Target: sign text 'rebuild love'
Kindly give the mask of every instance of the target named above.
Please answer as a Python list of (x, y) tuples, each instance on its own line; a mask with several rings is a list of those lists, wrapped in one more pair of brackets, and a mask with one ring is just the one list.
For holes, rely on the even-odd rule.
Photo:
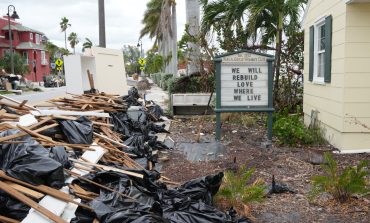
[(223, 58), (221, 69), (221, 106), (268, 106), (268, 66), (266, 58), (257, 55), (246, 53), (235, 55), (229, 57)]

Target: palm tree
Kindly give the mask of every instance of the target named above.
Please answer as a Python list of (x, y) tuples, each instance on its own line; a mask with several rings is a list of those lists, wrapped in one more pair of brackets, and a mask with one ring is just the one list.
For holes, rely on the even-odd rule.
[[(186, 0), (186, 16), (188, 28), (188, 32), (190, 36), (197, 37), (194, 39), (198, 39), (199, 35), (200, 27), (199, 29), (200, 13), (200, 7), (199, 0)], [(201, 58), (200, 47), (198, 43), (196, 42), (188, 42), (187, 44), (189, 52), (189, 61), (187, 71), (188, 69), (188, 74), (192, 74), (194, 73), (201, 72), (200, 68), (201, 62), (200, 63)]]
[(143, 17), (142, 24), (145, 26), (141, 29), (140, 34), (140, 39), (145, 36), (148, 35), (151, 39), (155, 38), (155, 44), (157, 44), (159, 39), (161, 35), (159, 27), (160, 21), (161, 12), (163, 0), (152, 0), (147, 3), (147, 8), (144, 14), (144, 19)]
[(85, 49), (90, 48), (94, 45), (93, 44), (92, 42), (89, 38), (85, 38), (85, 42), (83, 44), (82, 50), (84, 53)]
[(308, 0), (266, 0), (262, 1), (256, 0), (250, 0), (249, 11), (250, 13), (248, 21), (247, 29), (256, 36), (258, 35), (262, 36), (261, 42), (265, 45), (275, 43), (275, 51), (276, 49), (274, 66), (275, 80), (275, 92), (278, 88), (280, 75), (281, 53), (283, 41), (283, 34), (300, 28), (300, 14)]
[(158, 45), (159, 53), (166, 59), (171, 58), (170, 62), (166, 64), (165, 71), (166, 72), (177, 74), (177, 43), (176, 4), (175, 0), (151, 0), (147, 5), (147, 9), (144, 14), (142, 22), (144, 26), (140, 33), (140, 38), (146, 35), (155, 40), (155, 44), (153, 45)]
[(60, 27), (62, 32), (64, 32), (65, 36), (65, 47), (67, 50), (67, 32), (66, 34), (67, 28), (71, 26), (71, 24), (69, 24), (69, 20), (65, 17), (63, 17), (61, 18)]
[(68, 37), (68, 40), (70, 43), (71, 48), (73, 48), (73, 52), (75, 55), (75, 46), (79, 43), (79, 39), (78, 38), (77, 33), (73, 32), (72, 31)]
[[(271, 49), (275, 50), (275, 60), (274, 64), (275, 82), (275, 90), (277, 90), (279, 85), (281, 54), (282, 44), (284, 33), (287, 34), (293, 30), (296, 30), (300, 28), (300, 14), (308, 0), (222, 0), (209, 2), (209, 0), (201, 0), (201, 4), (203, 5), (204, 14), (202, 22), (202, 29), (208, 32), (221, 31), (222, 34), (229, 33), (233, 34), (233, 30), (228, 30), (227, 27), (231, 27), (235, 29), (242, 29), (247, 41), (252, 38), (253, 46), (259, 37), (262, 50), (263, 49)], [(244, 46), (248, 48), (246, 41)], [(271, 47), (272, 43), (276, 46)]]

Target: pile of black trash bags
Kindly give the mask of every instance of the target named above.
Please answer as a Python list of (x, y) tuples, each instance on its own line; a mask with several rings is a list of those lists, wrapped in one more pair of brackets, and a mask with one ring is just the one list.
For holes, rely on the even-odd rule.
[(95, 213), (90, 212), (81, 208), (77, 208), (76, 217), (70, 222), (75, 223), (85, 223), (92, 222), (95, 217), (102, 223), (119, 223), (123, 222), (138, 223), (242, 223), (246, 223), (250, 222), (247, 218), (236, 218), (235, 211), (231, 210), (227, 213), (225, 213), (212, 206), (212, 198), (217, 192), (219, 188), (223, 177), (223, 173), (208, 176), (192, 180), (174, 189), (168, 189), (164, 184), (158, 183), (159, 174), (154, 171), (139, 171), (139, 173), (144, 174), (144, 179), (140, 179), (115, 172), (99, 172), (87, 175), (85, 177), (96, 182), (110, 187), (127, 196), (123, 196), (116, 192), (109, 192), (94, 185), (77, 179), (72, 182), (77, 184), (83, 188), (100, 195), (88, 204), (93, 208)]
[[(91, 223), (96, 218), (102, 223), (119, 223), (123, 222), (142, 223), (157, 223), (162, 222), (191, 223), (195, 222), (206, 223), (245, 223), (250, 221), (245, 218), (237, 218), (235, 212), (231, 209), (227, 214), (212, 206), (212, 198), (217, 192), (223, 179), (223, 173), (204, 177), (190, 181), (174, 189), (170, 189), (158, 181), (161, 175), (156, 171), (125, 169), (130, 171), (142, 174), (145, 178), (141, 179), (115, 172), (99, 171), (84, 176), (84, 177), (103, 185), (113, 188), (116, 192), (107, 191), (87, 182), (76, 179), (72, 182), (89, 191), (99, 194), (97, 198), (87, 204), (93, 208), (94, 212), (79, 207), (76, 212), (76, 217), (70, 222), (77, 223)], [(81, 154), (76, 151), (67, 153), (64, 147), (45, 148), (30, 136), (26, 135), (12, 140), (23, 142), (14, 144), (0, 143), (0, 169), (10, 176), (34, 185), (46, 185), (58, 189), (66, 186), (65, 181), (67, 177), (63, 168), (70, 169), (73, 165), (69, 162), (68, 157), (78, 158)], [(155, 133), (166, 132), (163, 126), (154, 124), (152, 119), (158, 120), (164, 115), (162, 109), (153, 102), (151, 107), (147, 108), (141, 107), (135, 107), (124, 112), (110, 114), (114, 123), (114, 130), (123, 134), (125, 144), (130, 146), (129, 151), (124, 151), (135, 155), (137, 159), (150, 160), (155, 163), (158, 157), (153, 151), (159, 149), (168, 149), (165, 145), (157, 141)], [(60, 127), (42, 133), (52, 135), (57, 132), (62, 134), (69, 143), (80, 144), (91, 144), (93, 140), (93, 131), (92, 122), (85, 117), (81, 117), (77, 120), (58, 120)], [(26, 217), (31, 208), (0, 190), (0, 214), (20, 221)], [(138, 101), (139, 96), (137, 90), (133, 87), (127, 96), (123, 97), (130, 107), (141, 105)], [(0, 132), (0, 137), (19, 133), (19, 129)], [(111, 163), (101, 163), (105, 165), (115, 165)], [(118, 168), (126, 169), (121, 166), (114, 166)]]
[[(27, 135), (16, 139), (25, 143), (10, 144), (6, 143), (0, 143), (0, 169), (6, 173), (7, 175), (34, 185), (38, 185), (43, 184), (58, 189), (65, 185), (65, 178), (63, 168), (70, 168), (71, 164), (68, 160), (68, 156), (64, 148), (65, 147), (55, 147), (47, 149), (41, 145), (30, 136)], [(26, 217), (30, 208), (21, 202), (17, 200), (0, 190), (0, 215), (20, 220)], [(0, 137), (3, 137), (19, 133), (19, 130), (8, 130), (0, 133)]]
[(110, 113), (114, 126), (114, 131), (121, 133), (123, 136), (122, 141), (123, 139), (125, 145), (129, 146), (129, 149), (124, 149), (125, 152), (135, 155), (137, 162), (145, 166), (147, 162), (141, 162), (140, 158), (146, 158), (146, 160), (150, 160), (153, 164), (157, 163), (158, 157), (158, 153), (154, 152), (156, 150), (165, 149), (169, 149), (166, 145), (161, 142), (157, 141), (156, 133), (168, 133), (164, 125), (155, 124), (154, 121), (160, 120), (165, 115), (161, 107), (153, 102), (150, 102), (151, 106), (144, 107), (138, 102), (139, 96), (137, 89), (133, 87), (129, 90), (129, 94), (122, 99), (128, 104), (128, 110), (125, 112)]

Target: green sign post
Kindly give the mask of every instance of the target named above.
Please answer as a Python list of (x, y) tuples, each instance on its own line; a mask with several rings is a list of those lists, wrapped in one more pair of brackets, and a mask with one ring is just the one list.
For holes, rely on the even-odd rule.
[(216, 140), (220, 140), (221, 136), (221, 112), (268, 112), (268, 129), (267, 138), (271, 143), (272, 137), (272, 113), (274, 112), (273, 103), (273, 79), (272, 64), (274, 60), (273, 56), (271, 55), (244, 50), (238, 52), (225, 54), (218, 56), (214, 59), (216, 72)]

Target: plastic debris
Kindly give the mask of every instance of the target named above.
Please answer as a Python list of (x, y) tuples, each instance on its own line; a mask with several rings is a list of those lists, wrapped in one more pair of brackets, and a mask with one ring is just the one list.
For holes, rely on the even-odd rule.
[[(10, 144), (4, 143), (0, 144), (0, 168), (10, 176), (35, 185), (43, 184), (49, 186), (56, 188), (61, 188), (64, 184), (65, 179), (63, 173), (63, 168), (62, 164), (49, 157), (49, 152), (30, 136), (27, 135), (20, 138), (19, 141), (25, 141), (25, 143)], [(19, 130), (8, 130), (0, 133), (0, 137), (19, 133)]]
[(74, 144), (90, 144), (94, 141), (92, 141), (93, 137), (93, 131), (92, 122), (87, 118), (83, 116), (80, 117), (80, 118), (75, 121), (73, 120), (59, 120), (60, 126), (62, 131), (66, 137), (69, 143)]

